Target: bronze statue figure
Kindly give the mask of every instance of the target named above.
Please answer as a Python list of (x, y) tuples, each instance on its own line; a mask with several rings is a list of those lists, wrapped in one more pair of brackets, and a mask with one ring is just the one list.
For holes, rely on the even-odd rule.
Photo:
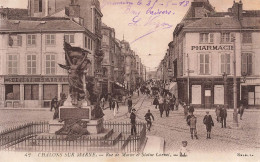
[(66, 65), (63, 65), (59, 64), (60, 67), (65, 69), (68, 70), (69, 90), (69, 94), (72, 100), (72, 105), (76, 106), (80, 103), (77, 101), (81, 101), (85, 99), (86, 95), (86, 89), (84, 89), (83, 80), (83, 75), (85, 75), (84, 72), (84, 70), (86, 70), (88, 64), (91, 63), (87, 58), (88, 51), (82, 49), (78, 47), (71, 47), (68, 43), (64, 42), (65, 57), (66, 61)]

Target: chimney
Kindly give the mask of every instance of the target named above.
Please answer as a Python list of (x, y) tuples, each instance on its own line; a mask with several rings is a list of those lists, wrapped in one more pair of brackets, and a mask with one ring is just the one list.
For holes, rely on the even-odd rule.
[(243, 18), (243, 14), (242, 16), (243, 12), (243, 5), (241, 0), (239, 3), (237, 3), (235, 2), (232, 7), (232, 10), (233, 16), (239, 20), (242, 20)]
[(48, 16), (49, 14), (49, 0), (45, 0), (45, 16)]

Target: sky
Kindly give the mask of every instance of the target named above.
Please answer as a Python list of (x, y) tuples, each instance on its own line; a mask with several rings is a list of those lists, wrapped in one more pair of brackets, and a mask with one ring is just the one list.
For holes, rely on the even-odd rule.
[[(142, 60), (142, 62), (149, 70), (155, 70), (165, 54), (168, 47), (169, 42), (171, 42), (173, 38), (173, 32), (176, 26), (182, 19), (190, 6), (192, 0), (100, 0), (101, 6), (101, 10), (103, 14), (102, 22), (115, 29), (117, 39), (122, 40), (124, 39), (130, 43), (131, 47)], [(0, 6), (12, 8), (27, 8), (27, 0), (0, 0)], [(233, 0), (209, 0), (211, 4), (215, 7), (216, 11), (227, 11), (228, 8), (232, 7)], [(260, 10), (260, 0), (242, 0), (243, 4), (243, 9), (248, 10)], [(159, 11), (162, 14), (155, 14)]]

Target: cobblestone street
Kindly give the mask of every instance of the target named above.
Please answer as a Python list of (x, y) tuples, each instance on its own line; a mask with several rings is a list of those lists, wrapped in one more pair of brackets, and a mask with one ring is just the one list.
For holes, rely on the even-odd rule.
[[(159, 114), (159, 110), (155, 109), (153, 105), (151, 105), (152, 99), (142, 95), (138, 98), (136, 94), (133, 98), (133, 104), (137, 112), (137, 121), (145, 123), (144, 116), (148, 109), (150, 109), (155, 118), (150, 132), (147, 132), (147, 135), (158, 136), (164, 138), (166, 143), (165, 150), (166, 153), (173, 153), (178, 152), (182, 140), (187, 140), (188, 142), (189, 151), (198, 153), (203, 152), (235, 153), (233, 154), (242, 153), (250, 153), (259, 151), (260, 143), (260, 137), (259, 133), (260, 129), (260, 122), (259, 120), (260, 112), (256, 110), (249, 110), (244, 112), (243, 120), (239, 120), (240, 129), (231, 129), (232, 123), (232, 110), (228, 110), (227, 128), (221, 128), (221, 124), (216, 121), (215, 112), (214, 110), (210, 110), (210, 114), (212, 115), (215, 125), (212, 130), (212, 139), (206, 139), (206, 129), (203, 123), (203, 119), (206, 110), (199, 109), (194, 111), (197, 118), (197, 130), (199, 139), (192, 140), (190, 136), (189, 128), (184, 119), (183, 108), (180, 106), (178, 111), (170, 111), (169, 117), (165, 117), (164, 113), (162, 119)], [(53, 112), (50, 112), (49, 109), (37, 110), (5, 110), (1, 109), (0, 114), (1, 122), (0, 120), (1, 130), (33, 121), (51, 121)], [(127, 112), (127, 106), (122, 103), (121, 102), (119, 111), (114, 118), (113, 111), (107, 107), (104, 111), (105, 115), (105, 121), (118, 122), (130, 122), (129, 116)]]

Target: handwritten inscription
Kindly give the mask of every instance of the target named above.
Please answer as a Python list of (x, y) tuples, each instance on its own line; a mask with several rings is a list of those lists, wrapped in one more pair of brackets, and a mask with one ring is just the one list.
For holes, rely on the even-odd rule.
[(126, 0), (109, 2), (108, 0), (102, 0), (101, 3), (103, 7), (108, 6), (123, 6), (119, 8), (122, 10), (122, 14), (124, 14), (128, 15), (129, 22), (127, 25), (134, 28), (137, 27), (142, 27), (142, 29), (146, 29), (146, 31), (142, 30), (142, 34), (139, 35), (141, 36), (137, 36), (134, 40), (130, 42), (131, 44), (147, 36), (159, 31), (170, 29), (174, 26), (171, 22), (173, 21), (169, 22), (166, 21), (164, 16), (174, 16), (176, 7), (187, 7), (190, 3), (190, 1), (184, 0)]

